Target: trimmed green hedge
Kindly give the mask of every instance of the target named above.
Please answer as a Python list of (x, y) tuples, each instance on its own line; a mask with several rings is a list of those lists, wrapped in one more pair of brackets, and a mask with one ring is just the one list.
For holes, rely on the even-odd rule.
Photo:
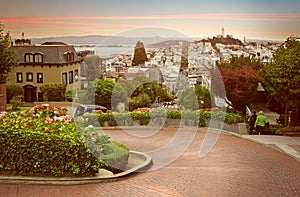
[(0, 129), (0, 166), (1, 170), (10, 171), (16, 174), (37, 173), (44, 173), (51, 174), (55, 176), (63, 176), (70, 173), (80, 176), (92, 176), (97, 173), (99, 168), (106, 166), (97, 160), (87, 149), (83, 143), (78, 138), (74, 139), (70, 136), (61, 136), (49, 133), (45, 134), (30, 132), (18, 129)]
[(84, 115), (84, 118), (87, 118), (89, 124), (95, 125), (103, 127), (104, 126), (133, 126), (135, 121), (140, 125), (146, 125), (152, 120), (159, 123), (160, 122), (155, 120), (165, 119), (183, 119), (186, 124), (203, 127), (207, 126), (206, 122), (211, 119), (223, 121), (223, 118), (225, 123), (230, 124), (240, 123), (245, 121), (244, 117), (239, 114), (221, 112), (217, 111), (172, 111), (158, 110), (154, 110), (150, 112), (141, 112), (137, 111), (125, 113), (106, 113), (96, 114), (92, 113)]
[(129, 154), (129, 151), (127, 147), (119, 143), (115, 142), (110, 142), (112, 143), (105, 144), (104, 147), (104, 153), (105, 154), (101, 155), (99, 159), (106, 164), (106, 167), (105, 168), (115, 173), (124, 170), (125, 167), (128, 161)]

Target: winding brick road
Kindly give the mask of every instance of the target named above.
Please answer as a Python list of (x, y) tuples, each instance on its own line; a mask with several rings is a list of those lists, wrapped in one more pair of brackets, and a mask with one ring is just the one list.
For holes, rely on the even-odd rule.
[[(199, 130), (187, 151), (171, 164), (163, 168), (142, 173), (139, 173), (117, 182), (113, 182), (93, 184), (69, 186), (49, 186), (33, 185), (18, 185), (0, 184), (0, 197), (13, 196), (36, 196), (40, 197), (45, 196), (95, 196), (130, 197), (134, 196), (138, 197), (143, 196), (184, 196), (188, 197), (193, 196), (288, 196), (300, 196), (300, 163), (288, 156), (279, 152), (259, 144), (233, 136), (225, 135), (221, 135), (213, 149), (205, 157), (201, 158), (198, 155), (200, 145), (206, 133)], [(150, 137), (142, 138), (130, 136), (120, 130), (104, 131), (110, 135), (112, 140), (121, 142), (128, 146), (131, 150), (144, 151), (154, 150), (168, 143), (171, 138), (175, 135), (176, 131), (164, 130)]]

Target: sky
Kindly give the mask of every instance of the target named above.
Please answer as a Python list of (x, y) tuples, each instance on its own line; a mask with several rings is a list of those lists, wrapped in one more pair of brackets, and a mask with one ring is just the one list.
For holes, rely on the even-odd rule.
[[(54, 1), (46, 0), (5, 0), (1, 3), (0, 12), (0, 22), (4, 23), (6, 30), (9, 31), (13, 38), (21, 38), (22, 32), (24, 32), (26, 38), (31, 38), (65, 36), (102, 35), (153, 36), (159, 36), (170, 37), (182, 35), (199, 38), (208, 37), (212, 37), (221, 34), (221, 29), (224, 28), (225, 35), (229, 34), (236, 38), (279, 40), (285, 40), (288, 36), (293, 35), (300, 36), (300, 0), (250, 0), (186, 0), (184, 1), (172, 0), (59, 0)], [(133, 31), (133, 30), (147, 27), (147, 31)], [(164, 31), (159, 28), (163, 28), (169, 31)]]

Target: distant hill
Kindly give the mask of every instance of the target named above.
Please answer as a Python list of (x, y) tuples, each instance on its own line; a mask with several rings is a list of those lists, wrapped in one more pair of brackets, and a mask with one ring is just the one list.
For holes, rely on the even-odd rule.
[[(180, 38), (162, 37), (158, 36), (148, 37), (133, 37), (113, 36), (91, 35), (87, 35), (89, 36), (71, 36), (55, 37), (35, 38), (31, 38), (31, 43), (34, 44), (41, 44), (45, 42), (63, 42), (67, 44), (75, 44), (79, 45), (82, 44), (93, 45), (97, 44), (113, 46), (111, 45), (134, 45), (139, 41), (143, 42), (146, 45), (155, 44), (153, 43), (158, 43), (169, 40), (177, 40)], [(183, 38), (179, 40), (187, 40)]]
[(163, 41), (161, 42), (148, 45), (147, 46), (147, 47), (152, 48), (165, 48), (169, 47), (173, 45), (177, 45), (180, 43), (178, 42), (183, 42), (184, 44), (188, 44), (191, 42), (184, 40), (165, 40), (167, 41)]
[(205, 39), (198, 41), (199, 42), (203, 41), (208, 42), (209, 42), (213, 45), (211, 46), (215, 46), (217, 43), (227, 45), (238, 45), (243, 46), (243, 43), (238, 39), (232, 38), (234, 37), (227, 36), (225, 37), (216, 37)]
[(98, 43), (106, 39), (107, 37), (108, 36), (90, 35), (88, 36), (72, 36), (54, 37), (34, 38), (31, 38), (31, 43), (34, 44), (41, 44), (45, 42), (63, 42), (67, 44), (93, 44)]

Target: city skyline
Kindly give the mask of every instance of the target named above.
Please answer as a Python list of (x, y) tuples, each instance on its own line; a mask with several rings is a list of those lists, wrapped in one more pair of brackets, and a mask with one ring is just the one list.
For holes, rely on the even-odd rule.
[[(62, 36), (107, 35), (117, 35), (133, 29), (146, 27), (149, 29), (147, 33), (143, 32), (142, 36), (159, 36), (173, 37), (179, 34), (185, 35), (189, 37), (211, 37), (221, 33), (221, 29), (225, 28), (225, 35), (229, 34), (240, 39), (246, 38), (251, 39), (284, 40), (291, 35), (300, 36), (300, 13), (298, 9), (300, 6), (300, 1), (295, 0), (285, 1), (280, 0), (252, 1), (243, 1), (231, 0), (223, 1), (219, 0), (205, 1), (188, 0), (183, 2), (177, 2), (173, 0), (166, 0), (161, 2), (157, 0), (149, 1), (136, 1), (138, 0), (124, 1), (117, 0), (105, 1), (90, 0), (82, 1), (76, 0), (72, 1), (64, 0), (57, 2), (42, 0), (38, 1), (34, 0), (23, 1), (19, 0), (13, 0), (2, 3), (0, 10), (0, 22), (4, 23), (6, 30), (10, 32), (11, 36), (19, 39), (24, 31), (27, 38), (53, 37)], [(157, 31), (162, 27), (165, 29), (169, 29), (168, 33)], [(128, 35), (131, 36), (140, 36), (137, 31), (137, 35)]]

